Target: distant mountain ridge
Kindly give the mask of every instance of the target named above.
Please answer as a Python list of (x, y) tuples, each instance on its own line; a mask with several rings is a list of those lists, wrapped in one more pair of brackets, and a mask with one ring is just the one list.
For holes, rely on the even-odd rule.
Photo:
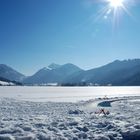
[(83, 70), (76, 66), (72, 64), (68, 63), (68, 64), (61, 65), (53, 64), (49, 65), (47, 68), (43, 68), (41, 69), (33, 75), (26, 78), (23, 82), (29, 84), (36, 84), (51, 83), (62, 83), (64, 79), (77, 72), (82, 71), (83, 71)]
[[(139, 75), (140, 71), (140, 59), (135, 59), (131, 60), (125, 60), (121, 61), (117, 60), (113, 62), (95, 69), (88, 70), (72, 78), (67, 80), (68, 83), (80, 82), (84, 81), (83, 82), (96, 84), (103, 85), (109, 85), (107, 84), (116, 85), (121, 85), (119, 86), (126, 85), (140, 85), (140, 78), (136, 78), (138, 79), (136, 82), (133, 80), (134, 76), (137, 77)], [(131, 84), (128, 84), (129, 83)]]
[(12, 68), (4, 64), (0, 64), (0, 77), (2, 77), (8, 79), (12, 81), (20, 81), (24, 79), (25, 77), (26, 76), (18, 72)]
[(88, 70), (84, 70), (80, 68), (73, 64), (69, 63), (62, 65), (60, 65), (53, 63), (48, 66), (41, 69), (31, 76), (27, 77), (13, 69), (3, 64), (0, 64), (0, 77), (6, 78), (7, 79), (21, 82), (28, 85), (34, 85), (34, 84), (38, 85), (50, 83), (56, 83), (60, 85), (103, 85), (124, 86), (140, 86), (140, 59), (130, 59), (126, 60), (122, 60), (124, 61), (116, 60), (110, 63), (100, 67)]

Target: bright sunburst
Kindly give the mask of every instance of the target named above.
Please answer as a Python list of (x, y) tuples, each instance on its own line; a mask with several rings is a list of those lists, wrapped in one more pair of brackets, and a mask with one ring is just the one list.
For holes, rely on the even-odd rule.
[[(107, 21), (111, 21), (113, 25), (113, 27), (118, 26), (123, 15), (126, 14), (130, 16), (132, 19), (133, 17), (130, 11), (129, 10), (130, 6), (134, 4), (132, 3), (135, 3), (135, 0), (100, 0), (100, 2), (101, 4), (101, 1), (103, 5), (102, 7), (98, 12), (95, 18), (95, 21), (97, 21), (101, 18), (103, 17), (103, 19)], [(94, 0), (92, 0), (94, 1), (96, 0)], [(97, 0), (98, 2), (99, 0)]]
[(124, 0), (108, 0), (109, 3), (111, 7), (116, 8), (123, 7), (123, 4)]
[(107, 0), (108, 2), (108, 9), (112, 11), (113, 13), (113, 23), (114, 25), (119, 23), (119, 19), (122, 14), (123, 11), (127, 10), (125, 6), (126, 6), (125, 0)]

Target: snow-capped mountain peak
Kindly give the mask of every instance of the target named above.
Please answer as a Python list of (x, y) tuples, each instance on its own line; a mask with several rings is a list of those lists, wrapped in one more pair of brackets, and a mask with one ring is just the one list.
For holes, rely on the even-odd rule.
[(51, 70), (59, 68), (61, 65), (53, 63), (51, 64), (47, 67), (47, 68)]

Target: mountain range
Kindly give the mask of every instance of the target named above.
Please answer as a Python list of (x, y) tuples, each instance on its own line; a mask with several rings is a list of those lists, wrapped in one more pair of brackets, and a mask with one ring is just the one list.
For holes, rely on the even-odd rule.
[(0, 64), (0, 77), (8, 79), (14, 81), (20, 82), (27, 85), (35, 85), (33, 84), (40, 85), (47, 84), (52, 83), (52, 84), (56, 83), (59, 85), (103, 85), (124, 86), (139, 86), (140, 84), (140, 59), (130, 59), (126, 60), (122, 60), (124, 61), (116, 60), (110, 63), (100, 67), (88, 70), (84, 70), (73, 64), (69, 63), (62, 65), (60, 65), (53, 63), (47, 67), (45, 67), (39, 70), (34, 74), (31, 76), (26, 76), (23, 74), (4, 64)]
[(50, 83), (64, 83), (62, 82), (66, 80), (65, 79), (72, 75), (81, 71), (83, 71), (83, 70), (76, 66), (72, 64), (69, 63), (67, 64), (62, 65), (52, 64), (47, 67), (41, 69), (33, 75), (29, 77), (28, 77), (22, 82), (29, 84), (35, 84)]

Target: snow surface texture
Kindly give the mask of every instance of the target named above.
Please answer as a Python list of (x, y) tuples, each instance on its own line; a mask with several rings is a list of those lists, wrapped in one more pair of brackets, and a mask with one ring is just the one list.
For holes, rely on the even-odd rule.
[(100, 107), (99, 108), (99, 103), (104, 102), (104, 99), (98, 99), (81, 102), (75, 103), (58, 103), (48, 102), (46, 103), (23, 101), (7, 98), (0, 98), (0, 140), (80, 140), (84, 139), (89, 140), (140, 140), (140, 97), (126, 97), (122, 98), (117, 98), (107, 99), (106, 102), (110, 101), (111, 105), (108, 107), (104, 106), (105, 110), (109, 110), (110, 114), (106, 116), (104, 115), (95, 114), (95, 111), (99, 111)]

